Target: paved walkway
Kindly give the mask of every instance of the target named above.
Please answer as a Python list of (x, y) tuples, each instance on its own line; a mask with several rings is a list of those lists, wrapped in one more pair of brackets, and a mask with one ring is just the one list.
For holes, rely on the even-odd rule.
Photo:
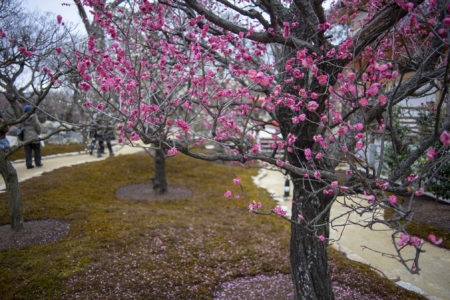
[[(87, 162), (95, 161), (104, 159), (108, 158), (108, 152), (106, 148), (106, 153), (100, 159), (95, 155), (90, 155), (84, 152), (69, 153), (51, 156), (47, 156), (42, 158), (42, 162), (43, 166), (38, 168), (28, 169), (26, 168), (24, 159), (18, 160), (13, 162), (13, 165), (18, 173), (19, 183), (32, 177), (38, 176), (46, 172), (50, 172), (53, 170), (61, 167), (70, 166)], [(115, 155), (131, 154), (137, 152), (142, 151), (142, 148), (138, 148), (127, 146), (114, 146), (114, 151)], [(2, 176), (0, 176), (0, 192), (5, 191), (5, 186), (4, 181)]]
[[(343, 233), (342, 228), (338, 231), (331, 231), (331, 238), (337, 239), (342, 235), (338, 242), (334, 242), (333, 247), (345, 253), (348, 258), (368, 264), (381, 271), (389, 278), (395, 281), (399, 285), (423, 294), (430, 299), (440, 299), (445, 300), (450, 299), (450, 251), (436, 247), (427, 242), (422, 248), (426, 251), (420, 255), (419, 265), (421, 269), (420, 275), (412, 275), (397, 261), (364, 248), (364, 246), (380, 251), (388, 253), (395, 253), (391, 238), (391, 231), (389, 228), (380, 226), (376, 227), (377, 231), (372, 230), (353, 225), (345, 228)], [(276, 171), (261, 170), (258, 176), (254, 178), (255, 183), (267, 189), (281, 205), (290, 214), (292, 194), (292, 184), (291, 187), (291, 196), (288, 200), (283, 198), (285, 178), (282, 174)], [(346, 211), (346, 208), (337, 203), (332, 208), (331, 213), (331, 217), (337, 216)], [(351, 220), (356, 222), (362, 218), (355, 214), (351, 214)]]

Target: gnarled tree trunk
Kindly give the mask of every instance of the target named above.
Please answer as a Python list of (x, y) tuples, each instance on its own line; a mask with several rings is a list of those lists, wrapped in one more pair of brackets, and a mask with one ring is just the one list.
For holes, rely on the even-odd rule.
[(163, 194), (167, 192), (166, 168), (165, 161), (166, 158), (165, 151), (162, 149), (159, 148), (155, 150), (154, 161), (154, 177), (152, 178), (153, 182), (153, 190), (158, 194)]
[[(322, 225), (314, 230), (307, 228), (306, 223), (300, 220), (300, 224), (292, 224), (291, 229), (291, 242), (290, 249), (292, 278), (294, 285), (296, 299), (321, 299), (325, 300), (334, 299), (332, 288), (330, 269), (328, 263), (329, 211), (324, 213), (320, 220), (315, 223)], [(319, 183), (297, 178), (292, 181), (294, 181), (294, 195), (292, 207), (292, 215), (294, 220), (299, 220), (298, 214), (301, 214), (305, 220), (311, 220), (324, 210), (332, 198), (328, 195), (324, 195), (320, 193), (313, 194), (309, 192), (313, 186), (316, 191), (320, 188)], [(319, 241), (320, 234), (327, 239), (323, 241)]]
[(19, 230), (23, 228), (22, 203), (21, 198), (21, 194), (18, 179), (17, 173), (15, 169), (7, 158), (4, 151), (0, 150), (0, 171), (3, 178), (5, 182), (8, 199), (9, 210), (11, 227), (16, 230)]

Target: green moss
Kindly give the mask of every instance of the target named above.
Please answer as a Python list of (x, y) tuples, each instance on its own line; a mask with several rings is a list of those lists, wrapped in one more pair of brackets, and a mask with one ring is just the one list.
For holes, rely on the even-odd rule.
[[(65, 153), (76, 152), (82, 151), (86, 149), (86, 145), (55, 145), (47, 144), (43, 147), (41, 147), (42, 156), (45, 156)], [(19, 159), (24, 159), (25, 155), (24, 148), (22, 147), (13, 153), (9, 156), (9, 160), (12, 161)]]
[[(69, 235), (53, 243), (31, 246), (20, 250), (12, 249), (0, 253), (0, 293), (3, 299), (63, 299), (79, 297), (84, 299), (101, 298), (153, 299), (158, 298), (209, 299), (219, 282), (237, 277), (260, 274), (289, 273), (289, 245), (290, 225), (277, 216), (257, 216), (248, 213), (242, 192), (232, 182), (234, 177), (241, 176), (247, 199), (261, 201), (268, 208), (273, 208), (275, 204), (266, 191), (253, 185), (251, 177), (257, 174), (257, 169), (246, 169), (195, 160), (180, 155), (167, 160), (167, 176), (170, 185), (183, 186), (192, 190), (193, 196), (186, 199), (153, 202), (119, 199), (113, 194), (116, 189), (125, 185), (146, 182), (153, 171), (153, 162), (149, 156), (139, 154), (130, 156), (117, 156), (106, 160), (59, 169), (21, 183), (25, 220), (56, 218), (70, 223)], [(0, 224), (8, 224), (8, 213), (6, 195), (0, 194)], [(226, 189), (241, 194), (241, 199), (223, 198)], [(343, 259), (336, 263), (351, 267), (353, 263)], [(390, 282), (382, 282), (383, 286), (392, 286)], [(394, 290), (390, 296), (398, 295)]]

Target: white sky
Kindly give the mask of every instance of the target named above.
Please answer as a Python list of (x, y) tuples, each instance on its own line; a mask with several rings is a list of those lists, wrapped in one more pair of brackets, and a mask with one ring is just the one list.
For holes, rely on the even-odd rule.
[(67, 24), (70, 23), (75, 24), (73, 25), (79, 24), (77, 27), (80, 31), (80, 32), (85, 33), (84, 27), (80, 24), (81, 20), (79, 16), (78, 17), (78, 12), (76, 7), (72, 0), (22, 0), (23, 6), (25, 9), (32, 13), (38, 11), (42, 12), (40, 13), (50, 12), (54, 14), (56, 19), (56, 15), (62, 15), (62, 21)]

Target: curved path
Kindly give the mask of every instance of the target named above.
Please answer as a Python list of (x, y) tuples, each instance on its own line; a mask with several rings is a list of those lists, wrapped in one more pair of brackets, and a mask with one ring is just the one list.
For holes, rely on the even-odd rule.
[[(81, 152), (76, 152), (57, 155), (47, 156), (42, 157), (42, 162), (43, 166), (38, 168), (28, 169), (26, 168), (24, 159), (17, 160), (12, 162), (18, 174), (19, 182), (26, 180), (32, 177), (38, 176), (46, 172), (50, 172), (55, 169), (62, 167), (74, 165), (83, 163), (87, 162), (96, 161), (104, 159), (108, 157), (108, 150), (100, 159), (95, 155), (90, 155), (83, 151)], [(125, 146), (115, 146), (113, 150), (115, 155), (129, 154), (138, 152), (143, 150), (138, 147)], [(0, 176), (0, 192), (5, 191), (5, 186), (4, 181), (2, 176)]]
[[(346, 226), (344, 231), (342, 232), (343, 227), (336, 227), (340, 230), (331, 230), (330, 238), (337, 239), (342, 235), (338, 242), (334, 242), (332, 246), (345, 253), (349, 259), (356, 260), (371, 266), (385, 274), (387, 278), (391, 279), (404, 288), (410, 289), (422, 294), (430, 299), (435, 299), (450, 300), (450, 251), (427, 243), (422, 247), (426, 252), (421, 254), (419, 262), (421, 271), (419, 275), (411, 275), (398, 261), (370, 250), (365, 247), (386, 253), (394, 253), (395, 251), (391, 239), (391, 231), (389, 228), (380, 226), (376, 227), (376, 231), (353, 225), (354, 226)], [(284, 191), (285, 178), (280, 172), (261, 169), (258, 176), (254, 178), (254, 182), (258, 185), (267, 189), (280, 204), (290, 214), (291, 202), (283, 197)], [(345, 207), (341, 206), (338, 202), (332, 206), (331, 217), (337, 216), (346, 211)], [(351, 220), (355, 222), (364, 218), (352, 213)], [(293, 196), (291, 190), (289, 199)]]

